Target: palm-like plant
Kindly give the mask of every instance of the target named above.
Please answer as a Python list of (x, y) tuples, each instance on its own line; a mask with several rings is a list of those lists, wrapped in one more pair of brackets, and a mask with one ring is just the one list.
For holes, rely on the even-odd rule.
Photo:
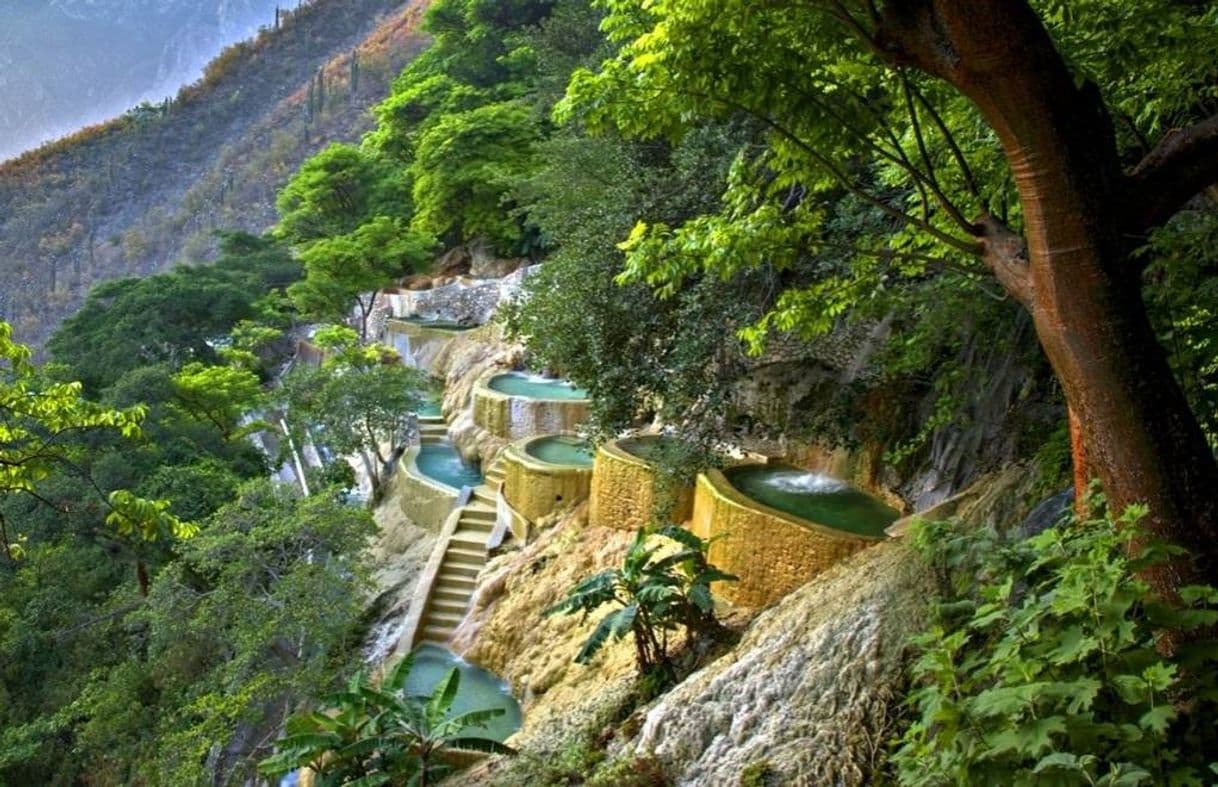
[(305, 766), (318, 773), (318, 787), (371, 787), (388, 784), (424, 787), (450, 770), (440, 757), (448, 749), (511, 754), (514, 750), (492, 739), (470, 733), (505, 712), (501, 709), (478, 710), (451, 716), (449, 712), (461, 686), (459, 669), (451, 669), (428, 696), (407, 695), (405, 686), (414, 662), (413, 653), (398, 663), (378, 689), (362, 672), (353, 677), (346, 690), (328, 698), (329, 712), (307, 712), (293, 716), (286, 724), (285, 735), (278, 743), (279, 752), (261, 762), (258, 770), (266, 776), (277, 776)]
[[(576, 656), (576, 663), (586, 663), (609, 641), (633, 634), (639, 673), (644, 676), (672, 677), (672, 667), (669, 654), (669, 634), (683, 625), (697, 636), (718, 634), (722, 627), (715, 618), (710, 583), (717, 581), (734, 581), (737, 577), (724, 573), (708, 563), (706, 555), (709, 542), (678, 526), (670, 525), (656, 529), (644, 528), (639, 530), (620, 567), (601, 572), (583, 580), (571, 589), (565, 599), (545, 610), (544, 615), (581, 613), (586, 616), (608, 603), (617, 607), (601, 619)], [(668, 546), (649, 537), (654, 535), (677, 543), (676, 552), (663, 554)]]

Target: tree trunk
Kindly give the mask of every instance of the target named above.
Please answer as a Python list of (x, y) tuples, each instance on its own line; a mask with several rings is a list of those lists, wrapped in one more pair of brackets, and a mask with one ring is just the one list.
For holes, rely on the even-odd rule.
[(1076, 516), (1081, 519), (1085, 518), (1089, 515), (1088, 494), (1090, 484), (1093, 474), (1087, 458), (1086, 445), (1083, 433), (1081, 420), (1072, 408), (1068, 408), (1068, 426), (1071, 445), (1071, 453), (1073, 469), (1073, 480), (1074, 496), (1073, 509)]
[(1091, 471), (1101, 480), (1111, 507), (1117, 512), (1133, 502), (1148, 505), (1150, 533), (1187, 548), (1193, 559), (1181, 559), (1147, 572), (1154, 589), (1171, 596), (1183, 584), (1200, 581), (1218, 582), (1218, 466), (1154, 335), (1141, 294), (1140, 268), (1131, 261), (1132, 240), (1143, 228), (1121, 226), (1128, 214), (1128, 179), (1120, 166), (1111, 121), (1095, 87), (1078, 86), (1033, 10), (1024, 2), (1009, 0), (898, 0), (887, 5), (877, 42), (895, 65), (911, 65), (945, 80), (974, 102), (998, 136), (1015, 179), (1023, 211), (1026, 252), (1012, 257), (1009, 240), (988, 231), (987, 216), (977, 225), (985, 256), (1008, 291), (1030, 310), (1040, 340), (1080, 426)]

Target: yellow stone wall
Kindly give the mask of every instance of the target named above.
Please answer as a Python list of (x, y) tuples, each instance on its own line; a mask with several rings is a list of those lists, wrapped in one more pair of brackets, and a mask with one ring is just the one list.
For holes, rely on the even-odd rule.
[(402, 513), (416, 526), (437, 533), (456, 504), (458, 492), (422, 476), (415, 465), (415, 459), (419, 450), (417, 446), (403, 454), (393, 481), (392, 492), (398, 500)]
[(503, 468), (505, 473), (503, 493), (508, 503), (520, 514), (533, 523), (557, 511), (587, 499), (591, 483), (592, 469), (569, 466), (561, 466), (538, 461), (527, 455), (519, 442), (507, 447), (503, 456)]
[(778, 600), (841, 560), (879, 541), (854, 535), (801, 520), (747, 498), (734, 489), (720, 471), (712, 470), (698, 477), (690, 529), (701, 538), (716, 537), (709, 550), (709, 561), (722, 570), (738, 576), (740, 581), (717, 583), (714, 589), (718, 595), (734, 604), (749, 607), (766, 606)]
[(687, 487), (677, 491), (675, 504), (667, 511), (656, 511), (656, 507), (665, 497), (657, 487), (656, 470), (650, 463), (627, 452), (613, 442), (602, 445), (597, 451), (591, 484), (590, 521), (592, 525), (623, 530), (634, 530), (651, 523), (654, 517), (663, 524), (684, 522), (691, 517), (693, 504), (693, 488)]
[(476, 385), (473, 395), (474, 422), (494, 436), (507, 440), (516, 440), (540, 435), (575, 431), (587, 416), (589, 403), (585, 400), (538, 400), (521, 397), (509, 396), (489, 388), (485, 383), (496, 374), (491, 374)]

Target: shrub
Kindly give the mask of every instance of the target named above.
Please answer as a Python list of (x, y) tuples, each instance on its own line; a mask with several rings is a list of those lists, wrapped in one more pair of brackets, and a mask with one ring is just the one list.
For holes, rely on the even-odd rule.
[[(909, 700), (916, 717), (901, 739), (893, 760), (899, 783), (907, 786), (983, 784), (1030, 785), (1198, 785), (1211, 782), (1218, 769), (1218, 731), (1213, 723), (1218, 706), (1218, 650), (1208, 636), (1218, 619), (1218, 591), (1211, 587), (1191, 587), (1172, 603), (1156, 597), (1137, 572), (1177, 551), (1148, 542), (1138, 525), (1146, 509), (1133, 506), (1120, 517), (1068, 522), (1019, 543), (1003, 543), (964, 533), (957, 525), (939, 523), (922, 526), (914, 541), (939, 570), (947, 592), (934, 606), (932, 626), (914, 641), (920, 654), (912, 669), (915, 688)], [(1182, 634), (1183, 644), (1169, 657), (1156, 650), (1157, 637), (1166, 629)]]
[(260, 763), (259, 772), (266, 776), (280, 776), (298, 768), (309, 767), (318, 773), (320, 786), (357, 783), (363, 786), (407, 784), (422, 787), (444, 776), (450, 769), (442, 760), (442, 751), (449, 749), (511, 754), (515, 751), (494, 740), (479, 735), (477, 729), (505, 711), (501, 709), (479, 710), (453, 715), (449, 712), (459, 690), (460, 670), (453, 668), (428, 696), (408, 695), (405, 687), (415, 659), (411, 653), (391, 671), (380, 688), (373, 687), (364, 674), (356, 674), (346, 690), (329, 698), (330, 711), (299, 713), (287, 721), (286, 735), (277, 742), (278, 752)]
[[(585, 579), (572, 588), (564, 600), (544, 611), (544, 615), (581, 613), (586, 616), (606, 605), (614, 605), (614, 609), (602, 618), (575, 658), (578, 663), (587, 663), (608, 641), (632, 634), (636, 649), (636, 661), (646, 694), (655, 695), (675, 677), (670, 658), (670, 634), (683, 626), (694, 636), (716, 636), (723, 630), (715, 617), (710, 584), (716, 581), (732, 581), (737, 579), (707, 563), (706, 554), (709, 542), (678, 526), (666, 526), (656, 529), (640, 528), (620, 567), (601, 572)], [(677, 545), (675, 553), (663, 554), (663, 545), (649, 539), (653, 534)]]

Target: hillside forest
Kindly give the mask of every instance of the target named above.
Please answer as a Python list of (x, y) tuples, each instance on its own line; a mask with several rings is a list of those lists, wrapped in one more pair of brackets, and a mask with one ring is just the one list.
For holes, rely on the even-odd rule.
[[(179, 785), (294, 784), (603, 785), (1202, 785), (1218, 779), (1218, 319), (1218, 5), (1181, 0), (807, 0), (436, 0), (409, 4), (337, 0), (310, 4), (211, 65), (204, 80), (164, 106), (146, 106), (0, 167), (0, 713), (0, 784)], [(515, 624), (580, 642), (562, 679), (505, 680), (524, 707), (524, 732), (503, 742), (476, 735), (497, 713), (451, 711), (459, 681), (446, 677), (425, 697), (405, 690), (415, 658), (370, 659), (384, 605), (376, 555), (426, 401), (455, 423), (462, 358), (429, 375), (385, 339), (391, 297), (475, 275), (470, 259), (526, 271), (477, 341), (588, 394), (580, 437), (600, 447), (638, 429), (677, 438), (656, 472), (673, 484), (703, 486), (742, 458), (846, 454), (909, 528), (760, 610), (733, 604), (718, 542), (662, 517), (596, 553), (586, 511), (564, 510), (492, 555), (477, 583), (470, 662), (509, 635), (501, 618), (535, 576), (566, 583)], [(761, 734), (757, 697), (820, 681), (847, 685), (876, 664), (891, 665), (879, 689), (831, 702), (819, 737), (790, 724)], [(820, 663), (758, 657), (778, 621), (817, 645)], [(912, 614), (842, 600), (897, 581)], [(285, 484), (279, 471), (312, 442), (322, 460)], [(814, 629), (812, 597), (849, 610)], [(728, 673), (749, 684), (738, 692), (710, 683)], [(666, 747), (684, 717), (697, 731)], [(591, 699), (613, 708), (588, 722)]]

